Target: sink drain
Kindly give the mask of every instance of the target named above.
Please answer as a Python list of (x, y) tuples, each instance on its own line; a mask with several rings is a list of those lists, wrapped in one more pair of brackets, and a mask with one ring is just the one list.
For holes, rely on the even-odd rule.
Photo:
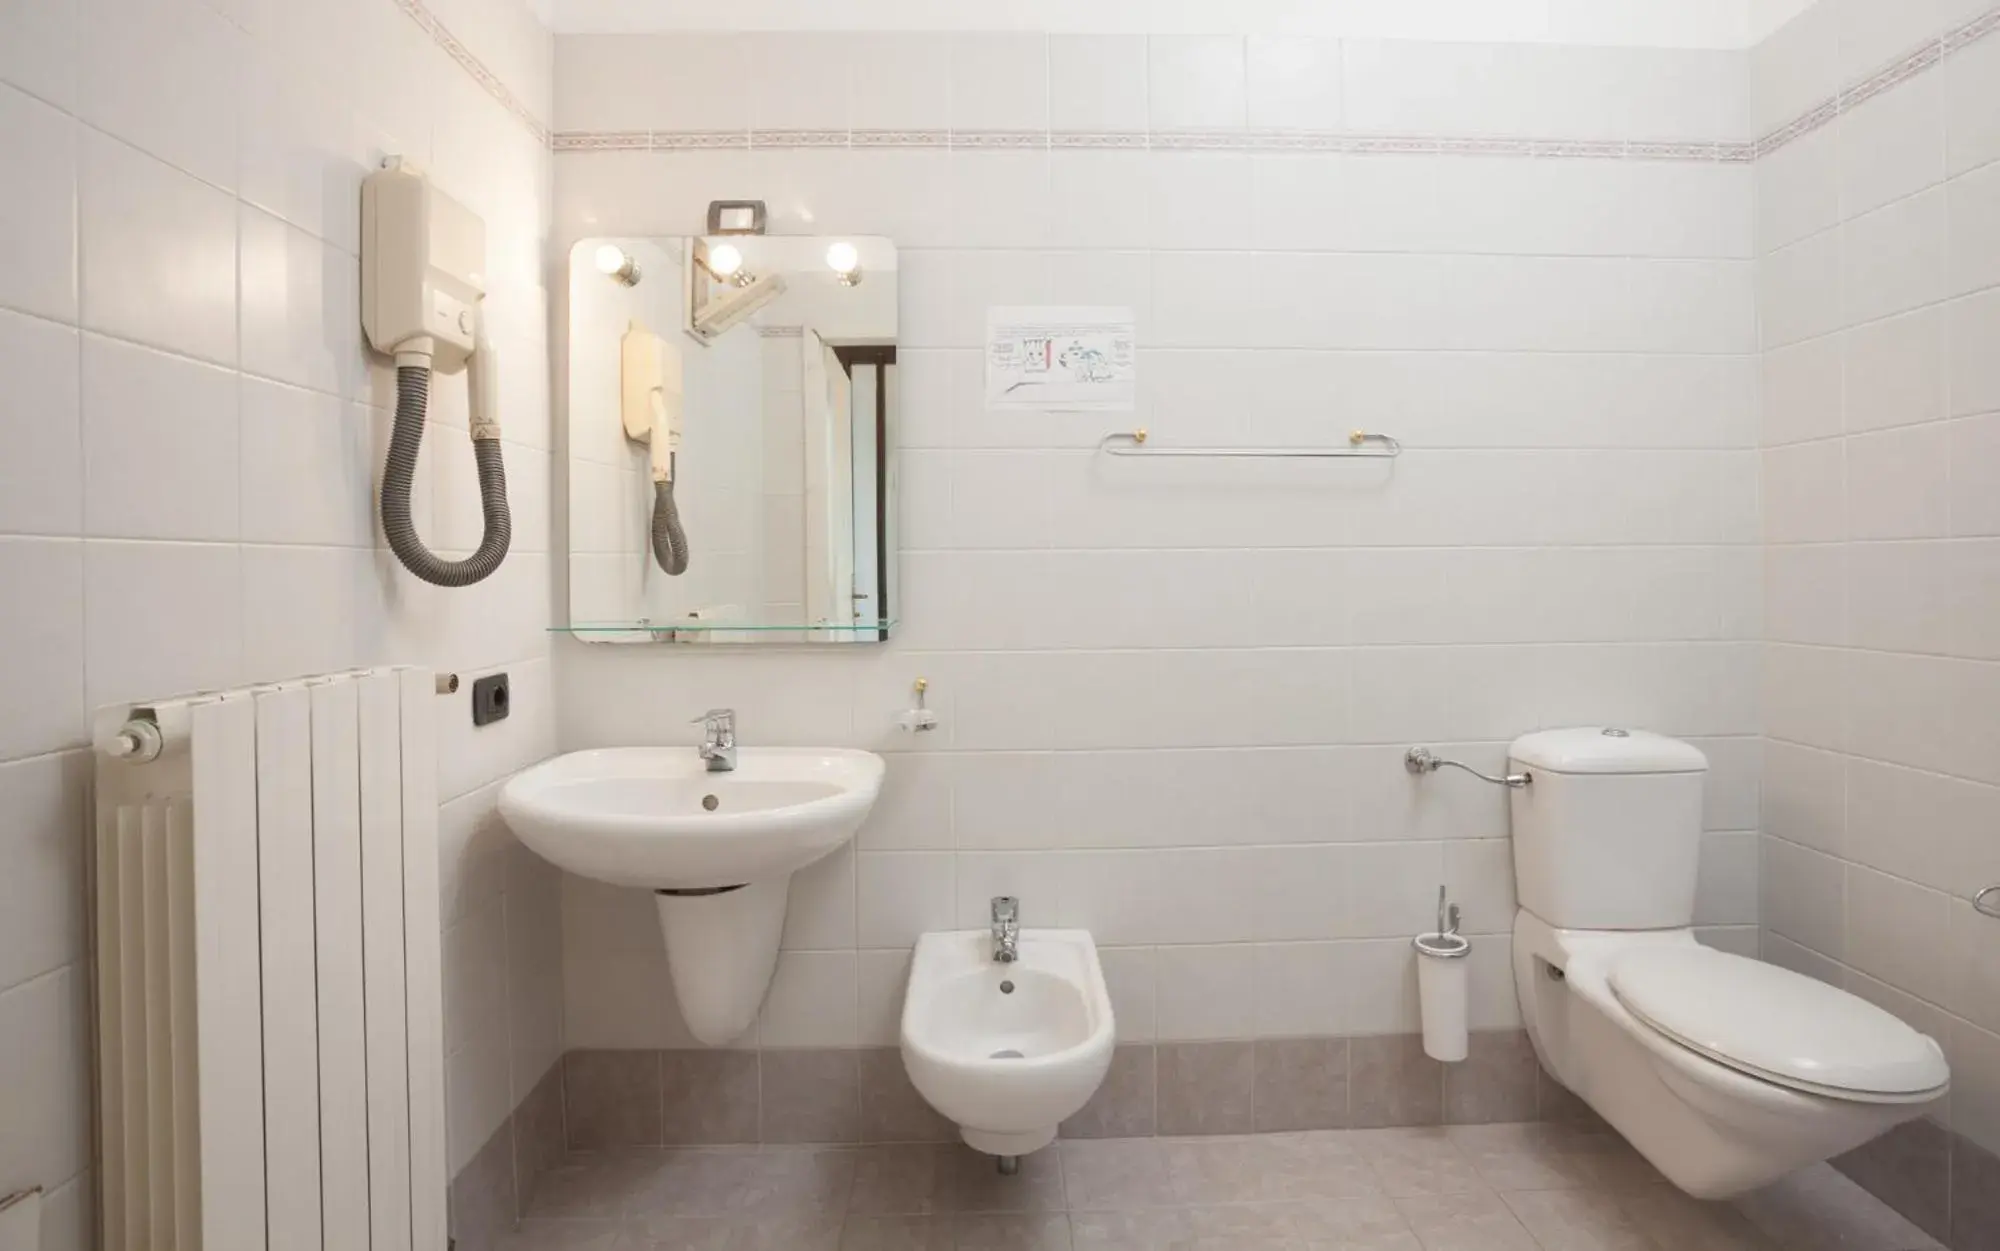
[(705, 795), (701, 802), (703, 809), (709, 811), (713, 811), (717, 809), (719, 805), (719, 797), (713, 794)]
[(1023, 1052), (1015, 1049), (1004, 1049), (991, 1053), (990, 1059), (1015, 1059), (1024, 1058)]

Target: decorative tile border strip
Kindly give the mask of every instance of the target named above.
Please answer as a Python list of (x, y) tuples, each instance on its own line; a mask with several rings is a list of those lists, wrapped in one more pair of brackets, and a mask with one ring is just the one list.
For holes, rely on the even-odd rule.
[(749, 135), (749, 147), (756, 149), (778, 148), (799, 149), (845, 148), (850, 146), (850, 134), (846, 131), (824, 130), (788, 130), (784, 131), (752, 131)]
[[(2000, 30), (2000, 6), (1928, 42), (1809, 109), (1785, 125), (1753, 141), (1653, 140), (1597, 140), (1483, 136), (1406, 136), (1353, 132), (1303, 131), (1202, 131), (1128, 132), (883, 130), (782, 130), (707, 132), (574, 132), (554, 135), (553, 146), (557, 152), (621, 150), (799, 150), (803, 149), (1096, 150), (1281, 153), (1411, 154), (1718, 163), (1746, 163), (1777, 151), (1830, 123), (1845, 112), (1947, 62), (1948, 58)], [(524, 109), (422, 9), (422, 0), (396, 0), (429, 29), (496, 97), (533, 124)]]
[(665, 150), (705, 150), (745, 148), (749, 147), (747, 134), (736, 132), (684, 132), (670, 135), (652, 135), (652, 148)]
[(1942, 43), (1932, 43), (1880, 71), (1861, 83), (1843, 90), (1837, 98), (1838, 107), (1844, 111), (1855, 106), (1940, 64), (1944, 58)]
[(948, 139), (948, 132), (942, 131), (907, 130), (861, 130), (850, 133), (850, 145), (859, 148), (924, 148), (944, 146)]
[(1051, 132), (1049, 138), (1051, 149), (1116, 150), (1145, 150), (1148, 146), (1148, 138), (1144, 133), (1128, 132)]
[(1945, 37), (1944, 44), (1947, 54), (1955, 52), (1985, 36), (2000, 30), (2000, 8), (1996, 8), (1964, 25)]
[(1031, 150), (1046, 149), (1049, 145), (1048, 132), (1020, 131), (972, 131), (968, 132), (949, 132), (950, 145), (957, 148), (999, 150)]
[(1705, 163), (1740, 163), (1755, 159), (1758, 145), (1747, 142), (1582, 140), (1465, 136), (1409, 136), (1330, 132), (1049, 132), (952, 132), (940, 131), (852, 131), (611, 132), (572, 132), (555, 135), (553, 147), (559, 152), (631, 150), (788, 150), (829, 149), (1135, 151), (1456, 155), (1501, 157), (1667, 161)]
[(1412, 136), (1330, 132), (1006, 132), (773, 130), (710, 132), (572, 132), (555, 134), (552, 145), (557, 152), (625, 151), (885, 149), (959, 151), (1121, 151), (1463, 155), (1467, 156), (1668, 161), (1708, 163), (1748, 161), (1754, 157), (1755, 146), (1748, 143), (1550, 139), (1477, 136)]
[(615, 151), (650, 150), (654, 147), (653, 136), (646, 131), (633, 132), (571, 133), (554, 135), (553, 146), (556, 151)]
[(517, 118), (541, 145), (550, 146), (552, 130), (516, 96), (499, 77), (449, 31), (421, 0), (394, 0), (398, 7), (413, 20), (490, 96)]
[(2000, 29), (2000, 8), (1996, 8), (1921, 45), (1846, 88), (1812, 106), (1796, 118), (1758, 139), (1754, 145), (1755, 157), (1770, 155), (1829, 124), (1842, 114), (1922, 74), (1943, 65), (1951, 57)]

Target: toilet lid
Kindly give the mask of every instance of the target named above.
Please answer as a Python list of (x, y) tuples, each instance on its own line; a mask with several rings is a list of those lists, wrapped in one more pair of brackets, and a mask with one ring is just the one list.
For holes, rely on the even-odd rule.
[(1642, 1021), (1681, 1044), (1729, 1066), (1784, 1085), (1812, 1091), (1865, 1096), (1913, 1096), (1938, 1091), (1948, 1083), (1949, 1070), (1938, 1044), (1891, 1014), (1847, 992), (1777, 966), (1699, 946), (1627, 952), (1610, 970), (1610, 986), (1621, 1003)]

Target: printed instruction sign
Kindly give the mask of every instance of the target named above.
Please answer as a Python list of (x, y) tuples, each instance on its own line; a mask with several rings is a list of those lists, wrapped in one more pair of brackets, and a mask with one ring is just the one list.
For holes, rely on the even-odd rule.
[(1133, 411), (1136, 398), (1136, 329), (1130, 308), (1102, 307), (993, 307), (988, 310), (986, 405), (988, 411), (1060, 410), (1079, 411)]

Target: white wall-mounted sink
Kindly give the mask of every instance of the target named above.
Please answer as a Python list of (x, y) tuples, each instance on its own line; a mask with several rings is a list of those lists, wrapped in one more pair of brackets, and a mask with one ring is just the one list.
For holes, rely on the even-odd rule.
[(528, 847), (567, 872), (617, 885), (654, 890), (676, 995), (691, 1033), (703, 1042), (719, 1045), (741, 1034), (754, 1021), (775, 968), (791, 874), (847, 844), (866, 818), (879, 792), (886, 766), (872, 753), (842, 749), (741, 748), (732, 771), (710, 772), (692, 746), (603, 749), (565, 754), (524, 771), (504, 786), (498, 806), (505, 822)]
[(694, 750), (682, 747), (596, 749), (563, 755), (526, 770), (507, 783), (498, 802), (505, 821), (528, 847), (568, 872), (614, 884), (634, 887), (691, 889), (732, 886), (791, 874), (848, 842), (872, 808), (884, 775), (883, 759), (870, 752), (836, 749), (742, 748), (734, 771), (710, 773)]

